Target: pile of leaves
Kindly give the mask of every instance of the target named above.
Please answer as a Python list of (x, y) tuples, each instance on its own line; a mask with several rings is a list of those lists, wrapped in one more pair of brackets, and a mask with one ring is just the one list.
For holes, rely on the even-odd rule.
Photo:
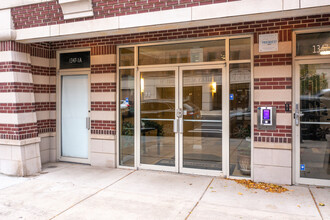
[(257, 183), (250, 180), (244, 180), (246, 179), (238, 180), (235, 179), (234, 181), (239, 184), (243, 185), (248, 188), (251, 189), (261, 189), (267, 191), (265, 192), (280, 193), (288, 191), (288, 189), (278, 185), (274, 184), (270, 184), (261, 182)]

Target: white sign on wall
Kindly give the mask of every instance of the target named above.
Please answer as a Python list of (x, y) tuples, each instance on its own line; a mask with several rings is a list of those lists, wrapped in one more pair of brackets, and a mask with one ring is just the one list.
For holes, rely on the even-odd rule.
[(278, 51), (278, 34), (276, 33), (274, 34), (263, 34), (259, 35), (259, 52), (269, 52)]

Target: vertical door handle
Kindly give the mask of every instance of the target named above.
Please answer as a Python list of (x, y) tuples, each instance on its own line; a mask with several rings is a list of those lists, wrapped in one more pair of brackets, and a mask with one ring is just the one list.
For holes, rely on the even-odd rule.
[(179, 118), (179, 133), (183, 133), (183, 119), (181, 118)]
[(177, 119), (174, 119), (173, 124), (173, 132), (176, 133), (178, 132), (178, 124)]
[(90, 129), (90, 117), (86, 117), (86, 127), (89, 131)]
[(300, 117), (304, 116), (304, 114), (302, 113), (300, 113), (299, 106), (299, 104), (296, 104), (295, 113), (294, 114), (295, 122), (296, 126), (298, 126), (300, 122)]

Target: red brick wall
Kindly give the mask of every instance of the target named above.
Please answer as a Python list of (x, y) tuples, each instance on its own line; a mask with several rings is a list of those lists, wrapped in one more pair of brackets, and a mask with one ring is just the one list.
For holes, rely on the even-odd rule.
[(92, 120), (91, 123), (91, 133), (94, 134), (111, 135), (115, 135), (116, 133), (116, 122), (114, 121), (96, 120)]
[(254, 141), (261, 142), (283, 143), (291, 143), (292, 141), (292, 126), (277, 125), (276, 128), (276, 130), (267, 131), (263, 130), (258, 130), (256, 125), (255, 127), (254, 130), (255, 134), (254, 132), (255, 138), (254, 136)]
[(37, 137), (37, 123), (29, 123), (27, 124), (0, 124), (0, 139), (5, 139), (20, 140)]
[[(50, 43), (37, 43), (35, 44), (31, 44), (31, 56), (36, 57), (51, 59), (56, 57), (56, 51), (52, 49)], [(43, 120), (37, 120), (38, 134), (44, 133), (55, 132), (56, 130), (56, 119), (45, 119)], [(33, 76), (37, 75), (46, 76), (56, 76), (56, 67), (47, 67), (35, 65), (31, 65), (31, 72)], [(56, 94), (56, 85), (50, 84), (38, 84), (34, 83), (33, 88), (34, 93), (36, 94), (40, 93), (45, 94)], [(35, 102), (36, 111), (40, 112), (45, 111), (56, 111), (56, 102), (45, 101), (43, 102)]]
[(0, 113), (25, 113), (34, 112), (36, 111), (34, 103), (0, 103)]
[(272, 90), (283, 89), (291, 89), (292, 87), (292, 78), (290, 77), (282, 78), (284, 77), (277, 77), (275, 78), (254, 78), (254, 89), (257, 90), (261, 89), (262, 90), (268, 89)]
[(19, 29), (33, 27), (66, 23), (112, 17), (134, 14), (146, 13), (156, 11), (170, 10), (178, 8), (184, 8), (202, 5), (230, 2), (236, 0), (170, 0), (166, 1), (160, 0), (92, 0), (94, 16), (83, 18), (65, 20), (60, 6), (57, 1), (48, 2), (17, 7), (11, 10), (14, 22), (15, 29)]
[(291, 65), (292, 63), (292, 54), (271, 54), (269, 55), (255, 55), (254, 58), (254, 66), (268, 66), (285, 65)]

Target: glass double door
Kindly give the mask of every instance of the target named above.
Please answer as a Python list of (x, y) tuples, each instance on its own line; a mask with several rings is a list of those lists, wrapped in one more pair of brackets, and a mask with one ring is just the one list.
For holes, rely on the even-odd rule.
[(222, 106), (223, 94), (222, 90), (223, 74), (223, 67), (218, 65), (171, 67), (161, 68), (140, 68), (138, 72), (140, 84), (138, 99), (139, 106), (138, 129), (138, 166), (142, 168), (148, 168), (158, 170), (204, 174), (220, 173), (223, 169), (222, 128)]
[(330, 185), (330, 60), (311, 60), (309, 61), (301, 61), (297, 62), (295, 99), (296, 101), (295, 106), (294, 121), (296, 134), (295, 139), (296, 147), (296, 179), (298, 183), (324, 185)]

